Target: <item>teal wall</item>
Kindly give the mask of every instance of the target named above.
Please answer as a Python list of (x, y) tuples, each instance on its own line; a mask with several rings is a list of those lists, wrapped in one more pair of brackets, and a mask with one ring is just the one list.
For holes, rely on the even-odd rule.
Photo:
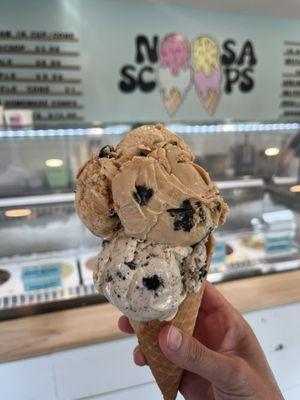
[(254, 45), (258, 62), (254, 71), (255, 89), (246, 94), (236, 90), (230, 96), (224, 93), (214, 116), (206, 114), (193, 88), (189, 93), (185, 101), (172, 119), (177, 120), (218, 120), (226, 118), (263, 120), (279, 118), (280, 112), (280, 100), (283, 60), (284, 40), (300, 40), (300, 22), (290, 20), (211, 12), (189, 7), (145, 4), (124, 1), (108, 0), (2, 0), (0, 13), (1, 30), (54, 30), (73, 31), (80, 39), (81, 59), (84, 97), (83, 101), (85, 108), (84, 114), (87, 121), (128, 121), (155, 120), (166, 121), (171, 120), (164, 108), (157, 89), (148, 95), (137, 91), (131, 94), (123, 94), (118, 88), (120, 68), (125, 64), (133, 64), (135, 53), (134, 40), (137, 34), (145, 34), (151, 37), (156, 34), (162, 39), (166, 34), (174, 32), (182, 34), (190, 40), (202, 34), (210, 34), (221, 43), (228, 38), (236, 39), (238, 49), (248, 38)]

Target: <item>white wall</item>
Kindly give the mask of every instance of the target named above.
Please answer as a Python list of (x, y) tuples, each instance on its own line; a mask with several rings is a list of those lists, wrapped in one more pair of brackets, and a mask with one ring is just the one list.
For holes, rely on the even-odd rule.
[(135, 55), (134, 40), (137, 34), (144, 34), (149, 36), (158, 35), (162, 38), (169, 33), (175, 32), (184, 35), (190, 40), (201, 34), (212, 35), (221, 45), (225, 39), (231, 38), (236, 40), (239, 49), (247, 39), (251, 40), (254, 45), (258, 62), (254, 69), (255, 89), (246, 94), (235, 90), (233, 95), (224, 94), (214, 116), (207, 116), (193, 88), (189, 93), (186, 100), (174, 118), (178, 120), (215, 120), (227, 118), (244, 119), (273, 119), (279, 117), (280, 111), (281, 75), (283, 71), (283, 40), (297, 40), (300, 35), (300, 26), (298, 21), (224, 13), (217, 13), (189, 7), (152, 4), (141, 4), (118, 0), (27, 0), (26, 4), (21, 0), (6, 0), (1, 2), (1, 13), (0, 18), (1, 30), (9, 29), (73, 31), (80, 39), (80, 44), (85, 110), (86, 121), (127, 121), (158, 120), (165, 121), (170, 120), (162, 104), (158, 90), (145, 94), (138, 91), (131, 94), (121, 93), (118, 88), (120, 68), (125, 64), (133, 64)]

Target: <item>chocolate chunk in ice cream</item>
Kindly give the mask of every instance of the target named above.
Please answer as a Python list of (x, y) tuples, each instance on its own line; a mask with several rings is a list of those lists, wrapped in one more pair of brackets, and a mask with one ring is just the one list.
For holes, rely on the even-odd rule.
[(174, 219), (173, 223), (175, 232), (176, 231), (181, 230), (188, 232), (192, 229), (194, 225), (193, 216), (195, 212), (195, 210), (192, 206), (190, 201), (187, 199), (188, 200), (184, 200), (179, 208), (175, 208), (169, 209), (167, 211)]
[(101, 158), (114, 158), (114, 150), (113, 146), (109, 145), (105, 145), (107, 146), (102, 147), (99, 152), (98, 157)]
[(198, 211), (198, 212), (200, 219), (201, 222), (204, 223), (206, 222), (206, 215), (204, 210), (203, 207), (202, 203), (199, 201), (197, 201), (196, 204)]
[(144, 277), (143, 280), (143, 285), (149, 290), (156, 290), (161, 286), (165, 287), (164, 286), (164, 284), (161, 278), (159, 278), (155, 273), (155, 275), (148, 277)]
[(132, 270), (135, 270), (137, 266), (135, 262), (133, 261), (129, 261), (127, 262), (124, 263)]
[(133, 192), (133, 196), (135, 200), (139, 205), (143, 206), (147, 205), (153, 195), (154, 192), (153, 189), (145, 187), (146, 186), (135, 186), (135, 192)]
[(205, 263), (201, 268), (200, 267), (199, 274), (200, 280), (202, 280), (207, 274), (207, 269), (206, 269), (207, 267)]

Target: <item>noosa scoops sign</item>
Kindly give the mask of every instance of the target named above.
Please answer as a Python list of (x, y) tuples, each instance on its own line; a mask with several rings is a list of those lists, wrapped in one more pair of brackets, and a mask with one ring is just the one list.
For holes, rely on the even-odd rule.
[(162, 101), (169, 115), (175, 115), (184, 100), (192, 89), (195, 90), (205, 110), (212, 115), (218, 106), (222, 93), (230, 94), (237, 90), (246, 93), (251, 91), (255, 84), (254, 76), (255, 72), (254, 68), (257, 63), (254, 46), (251, 41), (247, 40), (239, 47), (234, 39), (227, 39), (220, 45), (216, 39), (207, 35), (198, 36), (191, 41), (179, 34), (170, 34), (159, 41), (159, 36), (154, 36), (150, 39), (142, 34), (135, 38), (135, 58), (133, 64), (127, 64), (121, 67), (120, 71), (119, 90), (124, 93), (133, 93), (136, 89), (148, 94), (154, 90), (159, 90)]

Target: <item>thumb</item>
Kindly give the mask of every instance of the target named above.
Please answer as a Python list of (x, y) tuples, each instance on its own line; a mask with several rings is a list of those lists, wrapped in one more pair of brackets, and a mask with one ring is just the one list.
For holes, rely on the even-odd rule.
[(209, 381), (215, 385), (222, 386), (228, 386), (229, 380), (234, 375), (235, 365), (230, 356), (218, 353), (206, 347), (194, 338), (184, 333), (170, 324), (162, 329), (159, 336), (159, 344), (162, 351), (167, 358), (176, 365), (186, 370), (194, 373)]

